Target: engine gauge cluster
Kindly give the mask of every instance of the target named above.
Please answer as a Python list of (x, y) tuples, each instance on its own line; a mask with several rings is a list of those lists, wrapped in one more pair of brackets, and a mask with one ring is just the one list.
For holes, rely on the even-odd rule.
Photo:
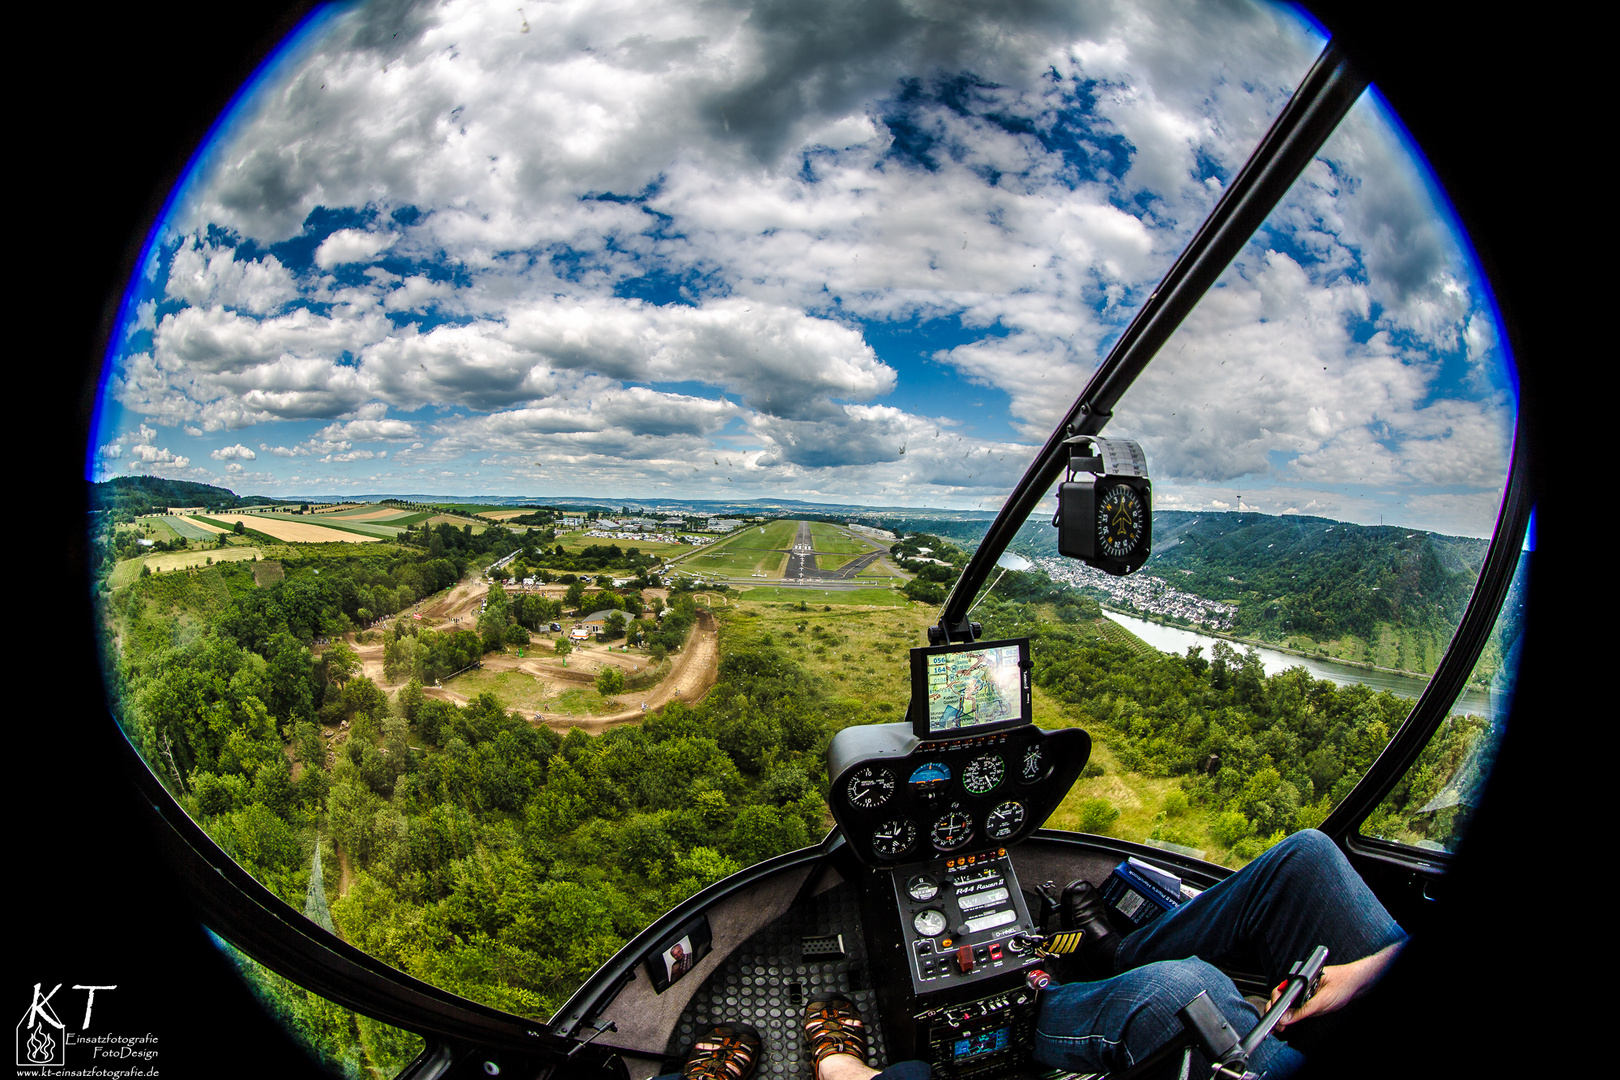
[(1080, 729), (1046, 732), (1032, 725), (963, 739), (918, 741), (907, 724), (886, 724), (844, 729), (828, 749), (832, 811), (852, 848), (863, 861), (876, 865), (926, 860), (988, 844), (1004, 846), (1025, 838), (1048, 817), (1077, 777), (1089, 754), (1090, 738)]

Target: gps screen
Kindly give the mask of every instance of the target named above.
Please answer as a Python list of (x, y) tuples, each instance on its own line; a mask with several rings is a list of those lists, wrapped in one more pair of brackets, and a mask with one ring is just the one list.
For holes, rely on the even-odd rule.
[(914, 729), (919, 738), (953, 736), (1031, 722), (1028, 671), (1028, 639), (913, 649), (913, 665)]

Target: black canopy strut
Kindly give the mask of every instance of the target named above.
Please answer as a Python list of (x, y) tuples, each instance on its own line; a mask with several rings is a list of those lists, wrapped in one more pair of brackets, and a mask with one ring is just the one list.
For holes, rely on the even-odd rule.
[(947, 640), (973, 640), (965, 614), (1002, 552), (1066, 466), (1069, 453), (1063, 442), (1074, 435), (1098, 435), (1111, 417), (1114, 405), (1285, 195), (1366, 87), (1368, 80), (1353, 69), (1336, 40), (1330, 42), (1186, 248), (1138, 312), (1012, 492), (942, 606), (939, 627)]

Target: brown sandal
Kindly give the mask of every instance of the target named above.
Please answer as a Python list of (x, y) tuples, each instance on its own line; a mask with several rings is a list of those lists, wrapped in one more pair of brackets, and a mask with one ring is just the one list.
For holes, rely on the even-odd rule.
[(819, 1068), (824, 1059), (833, 1055), (848, 1054), (857, 1057), (864, 1065), (866, 1061), (864, 1025), (859, 1012), (848, 999), (840, 995), (831, 995), (826, 998), (810, 1002), (805, 1015), (804, 1026), (812, 1061), (813, 1075), (819, 1076)]
[(744, 1080), (752, 1074), (759, 1060), (762, 1043), (758, 1031), (746, 1025), (716, 1025), (693, 1045), (682, 1072), (683, 1080)]

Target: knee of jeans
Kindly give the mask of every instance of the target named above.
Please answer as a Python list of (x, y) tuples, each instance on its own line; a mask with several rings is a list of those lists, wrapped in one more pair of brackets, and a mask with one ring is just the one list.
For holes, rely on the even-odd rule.
[(1199, 995), (1206, 992), (1219, 998), (1229, 988), (1235, 989), (1229, 978), (1215, 966), (1197, 958), (1190, 958), (1150, 965), (1161, 984), (1160, 1004), (1171, 1016)]
[(1319, 865), (1342, 857), (1337, 845), (1326, 834), (1314, 829), (1296, 831), (1280, 842), (1268, 853), (1287, 860), (1297, 860)]

